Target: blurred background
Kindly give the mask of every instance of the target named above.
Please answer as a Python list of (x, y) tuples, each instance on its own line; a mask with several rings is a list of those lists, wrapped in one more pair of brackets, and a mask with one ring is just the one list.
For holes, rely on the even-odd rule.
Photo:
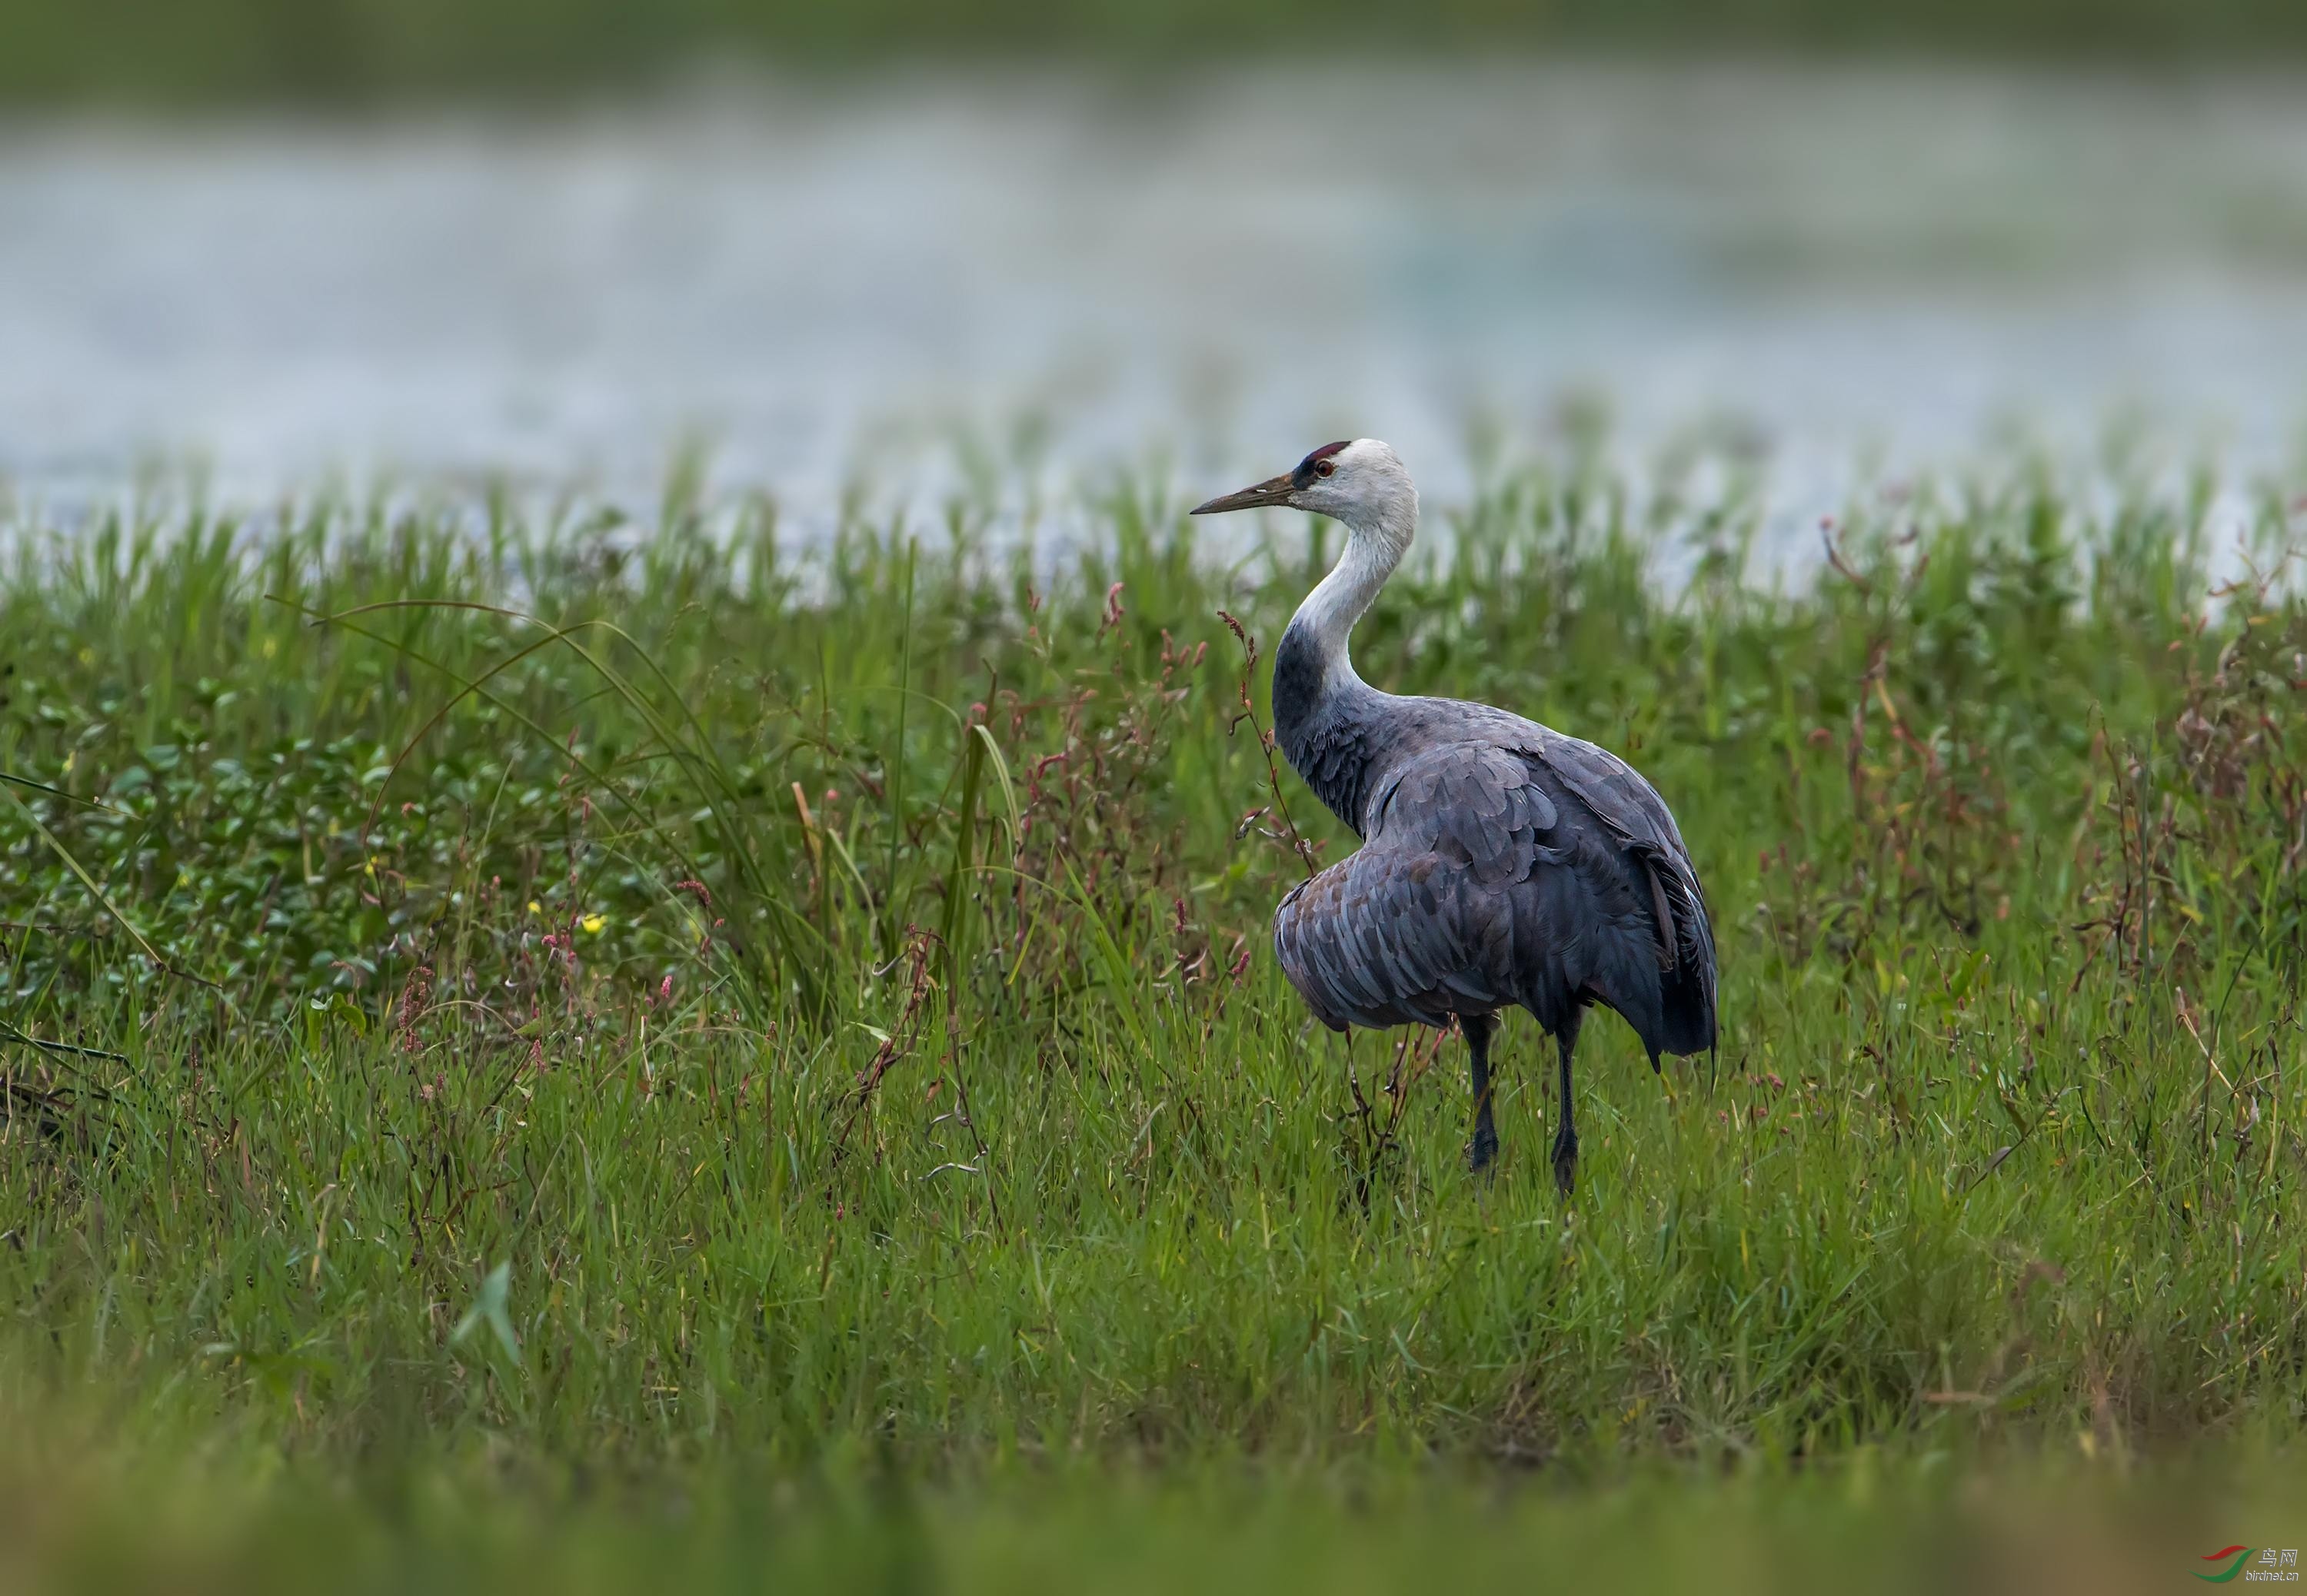
[(858, 481), (923, 492), (990, 461), (1063, 474), (1168, 460), (1192, 473), (1271, 469), (1333, 435), (1387, 436), (1433, 488), (1461, 488), (1488, 455), (1596, 433), (1634, 465), (1696, 454), (1763, 474), (1779, 522), (1801, 526), (1862, 481), (2013, 448), (2088, 456), (2123, 438), (2251, 472), (2294, 457), (2307, 381), (2307, 12), (2282, 0), (1930, 0), (1385, 4), (1278, 0), (810, 6), (771, 0), (0, 0), (0, 485), (55, 509), (170, 476), (236, 503), (322, 484), (482, 477), (623, 498), (653, 494), (674, 458), (703, 459), (716, 484), (772, 490), (806, 527)]

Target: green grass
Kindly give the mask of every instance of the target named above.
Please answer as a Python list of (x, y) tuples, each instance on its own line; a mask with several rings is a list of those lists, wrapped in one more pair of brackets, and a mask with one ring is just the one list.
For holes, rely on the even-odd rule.
[[(1508, 1022), (1496, 1184), (1469, 1182), (1459, 1044), (1422, 1033), (1338, 1040), (1309, 1025), (1265, 943), (1270, 907), (1299, 873), (1282, 810), (1333, 860), (1351, 842), (1260, 748), (1264, 686), (1220, 610), (1268, 646), (1324, 554), (1280, 520), (1251, 548), (1200, 549), (1175, 497), (1126, 482), (1053, 508), (990, 490), (920, 535), (858, 513), (816, 554), (780, 548), (768, 506), (698, 507), (678, 490), (647, 523), (456, 503), (391, 512), (323, 504), (260, 527), (206, 515), (9, 531), (0, 794), (0, 1541), (26, 1578), (88, 1583), (184, 1568), (297, 1583), (349, 1550), (382, 1583), (457, 1566), (550, 1583), (682, 1567), (702, 1577), (1162, 1584), (1276, 1569), (1376, 1587), (1429, 1568), (1558, 1568), (1589, 1584), (1684, 1568), (1761, 1586), (1969, 1558), (2021, 1578), (2046, 1523), (2131, 1569), (2301, 1532), (2303, 1117), (2298, 1094), (2307, 610), (2280, 582), (2208, 594), (2204, 482), (2170, 496), (2118, 476), (2074, 494), (2024, 469), (1872, 498), (1840, 527), (1840, 567), (1776, 589), (1745, 577), (1754, 504), (1642, 493), (1576, 460), (1504, 477), (1438, 524), (1357, 638), (1368, 679), (1501, 702), (1626, 753), (1677, 807), (1711, 893), (1724, 962), (1722, 1054), (1651, 1076), (1625, 1027), (1603, 1015), (1582, 1046), (1582, 1190), (1559, 1203), (1540, 1152), (1554, 1108), (1527, 1019)], [(2294, 529), (2275, 491), (2259, 497), (2253, 555), (2275, 573)]]
[(452, 98), (627, 92), (716, 60), (821, 74), (901, 64), (1091, 61), (1142, 80), (1150, 67), (1197, 71), (1212, 61), (1399, 62), (1405, 52), (1446, 60), (1475, 54), (1581, 52), (1672, 58), (1725, 54), (2085, 63), (2161, 71), (2174, 62), (2257, 65), (2307, 51), (2307, 20), (2290, 0), (1889, 0), (1859, 6), (1826, 0), (1453, 0), (1440, 6), (1404, 6), (1376, 0), (982, 0), (965, 7), (901, 0), (828, 6), (798, 0), (86, 0), (70, 8), (17, 4), (0, 10), (9, 45), (0, 55), (0, 103), (171, 107), (268, 101), (329, 108)]

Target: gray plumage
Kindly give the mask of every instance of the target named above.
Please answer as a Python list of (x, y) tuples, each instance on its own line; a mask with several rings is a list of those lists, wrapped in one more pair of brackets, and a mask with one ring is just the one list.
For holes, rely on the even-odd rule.
[(1495, 1153), (1487, 1054), (1497, 1011), (1521, 1006), (1557, 1039), (1563, 1097), (1552, 1161), (1565, 1192), (1572, 1189), (1577, 1146), (1570, 1105), (1570, 1058), (1585, 1009), (1600, 1003), (1630, 1022), (1651, 1058), (1711, 1050), (1717, 1037), (1715, 951), (1702, 891), (1672, 814), (1644, 778), (1608, 751), (1487, 704), (1383, 694), (1353, 674), (1346, 637), (1415, 534), (1416, 496), (1392, 450), (1370, 440), (1317, 449), (1294, 473), (1202, 507), (1199, 512), (1283, 503), (1337, 516), (1351, 532), (1338, 567), (1294, 616), (1274, 655), (1274, 699), (1276, 738), (1290, 764), (1364, 845), (1291, 892), (1274, 915), (1274, 944), (1285, 972), (1319, 1020), (1334, 1028), (1460, 1022), (1469, 1041), (1477, 1111), (1470, 1161), (1481, 1170)]

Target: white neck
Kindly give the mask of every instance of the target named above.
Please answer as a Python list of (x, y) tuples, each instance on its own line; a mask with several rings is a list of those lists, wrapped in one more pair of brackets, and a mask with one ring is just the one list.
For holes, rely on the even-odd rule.
[(1350, 529), (1346, 546), (1334, 568), (1299, 606), (1287, 630), (1300, 634), (1322, 667), (1323, 680), (1332, 687), (1359, 680), (1348, 650), (1351, 633), (1401, 561), (1415, 534), (1417, 503), (1412, 495), (1378, 504), (1353, 516), (1339, 517)]

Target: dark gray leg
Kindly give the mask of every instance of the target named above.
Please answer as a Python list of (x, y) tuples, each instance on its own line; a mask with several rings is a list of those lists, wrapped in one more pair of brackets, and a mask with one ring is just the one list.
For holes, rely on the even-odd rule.
[(1471, 1081), (1474, 1104), (1474, 1129), (1467, 1156), (1470, 1171), (1478, 1174), (1485, 1172), (1497, 1155), (1497, 1140), (1492, 1119), (1492, 1093), (1488, 1058), (1488, 1048), (1498, 1023), (1492, 1016), (1460, 1016), (1460, 1024), (1469, 1049)]
[(1552, 1148), (1552, 1165), (1558, 1189), (1565, 1198), (1574, 1193), (1578, 1147), (1572, 1105), (1572, 1058), (1583, 1016), (1582, 1009), (1575, 1009), (1557, 1034), (1559, 1062), (1559, 1120)]

